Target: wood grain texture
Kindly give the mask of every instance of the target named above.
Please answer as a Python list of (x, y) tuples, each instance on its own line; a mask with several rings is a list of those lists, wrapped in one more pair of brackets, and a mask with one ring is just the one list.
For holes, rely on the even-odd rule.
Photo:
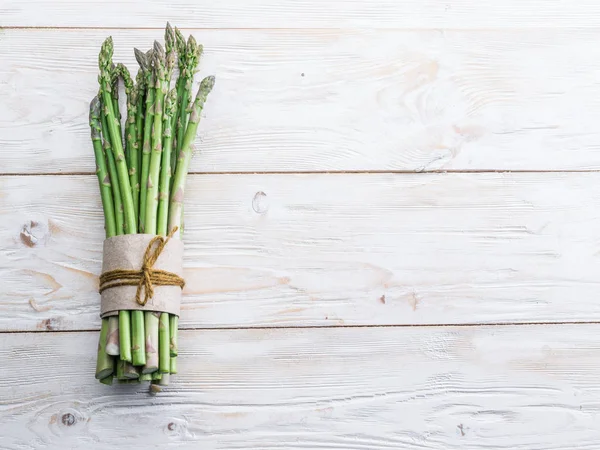
[[(195, 37), (206, 46), (201, 75), (216, 74), (217, 82), (204, 113), (196, 148), (203, 154), (193, 162), (193, 172), (374, 171), (580, 170), (600, 169), (600, 83), (600, 30), (514, 30), (506, 31), (413, 31), (275, 30), (193, 30)], [(97, 55), (102, 41), (109, 33), (114, 35), (117, 60), (126, 62), (135, 72), (132, 47), (147, 48), (154, 39), (163, 36), (161, 30), (5, 30), (0, 36), (0, 87), (0, 173), (44, 173), (93, 172), (94, 166), (87, 122), (88, 102), (97, 90)], [(83, 2), (87, 17), (96, 17)]]
[[(181, 327), (314, 326), (396, 324), (444, 324), (600, 320), (599, 283), (600, 173), (488, 174), (427, 174), (191, 175), (186, 192), (185, 276), (187, 281), (181, 319)], [(0, 330), (53, 330), (96, 329), (99, 324), (97, 287), (103, 237), (103, 220), (95, 176), (0, 177), (0, 255)]]
[(4, 450), (75, 448), (102, 449), (131, 443), (135, 448), (228, 449), (327, 449), (368, 450), (409, 449), (464, 450), (509, 448), (523, 450), (600, 449), (600, 360), (599, 327), (594, 325), (484, 327), (239, 330), (185, 331), (181, 333), (180, 371), (166, 392), (150, 398), (142, 386), (102, 386), (93, 378), (97, 333), (0, 334), (0, 433)]
[(595, 0), (579, 0), (572, 2), (557, 0), (506, 0), (501, 2), (493, 0), (450, 0), (446, 1), (428, 0), (314, 0), (292, 1), (268, 0), (224, 0), (217, 2), (206, 0), (190, 0), (141, 2), (137, 0), (127, 0), (108, 4), (98, 1), (54, 0), (50, 2), (39, 0), (4, 0), (0, 8), (1, 26), (92, 27), (164, 27), (166, 19), (180, 26), (206, 28), (343, 28), (347, 27), (374, 28), (431, 28), (532, 27), (597, 26), (600, 18), (600, 6)]

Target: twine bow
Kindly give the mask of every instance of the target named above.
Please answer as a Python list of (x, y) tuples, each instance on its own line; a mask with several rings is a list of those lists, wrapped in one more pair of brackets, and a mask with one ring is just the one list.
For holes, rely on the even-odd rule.
[[(99, 279), (100, 283), (99, 292), (115, 287), (124, 286), (137, 286), (135, 301), (141, 306), (145, 306), (148, 300), (154, 296), (154, 286), (179, 286), (182, 290), (185, 285), (185, 280), (176, 274), (162, 270), (152, 268), (166, 245), (178, 228), (176, 226), (167, 237), (161, 236), (155, 236), (149, 243), (145, 251), (141, 269), (137, 270), (116, 269), (101, 274)], [(142, 298), (142, 289), (144, 289), (144, 294)]]

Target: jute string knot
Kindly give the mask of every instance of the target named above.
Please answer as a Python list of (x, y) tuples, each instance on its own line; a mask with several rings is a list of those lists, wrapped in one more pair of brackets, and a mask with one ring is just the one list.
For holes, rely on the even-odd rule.
[[(161, 236), (156, 236), (149, 242), (144, 254), (140, 270), (134, 270), (118, 269), (109, 271), (101, 274), (99, 279), (100, 283), (99, 291), (101, 294), (104, 290), (120, 286), (137, 286), (135, 299), (139, 305), (145, 306), (148, 300), (154, 296), (154, 286), (179, 286), (182, 290), (185, 285), (185, 280), (176, 274), (166, 271), (152, 268), (167, 244), (178, 228), (176, 226), (167, 237)], [(145, 291), (142, 297), (142, 289)]]

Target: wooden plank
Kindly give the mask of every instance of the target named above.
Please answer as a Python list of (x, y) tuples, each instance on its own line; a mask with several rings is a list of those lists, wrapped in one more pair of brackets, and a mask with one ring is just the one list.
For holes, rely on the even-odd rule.
[[(215, 74), (218, 81), (206, 108), (197, 145), (203, 156), (194, 160), (192, 171), (211, 172), (505, 170), (600, 169), (600, 83), (600, 30), (535, 30), (485, 31), (195, 30), (194, 34), (206, 47), (201, 74)], [(0, 41), (3, 63), (0, 67), (0, 173), (45, 173), (92, 172), (94, 167), (87, 117), (88, 102), (97, 90), (97, 55), (101, 42), (110, 33), (114, 35), (118, 59), (134, 69), (132, 47), (146, 48), (163, 33), (157, 30), (5, 30)]]
[(93, 379), (98, 333), (0, 334), (0, 432), (4, 449), (73, 448), (102, 449), (131, 441), (144, 448), (168, 447), (215, 449), (251, 448), (262, 449), (466, 449), (600, 449), (600, 348), (597, 326), (588, 325), (515, 327), (369, 328), (191, 331), (181, 332), (180, 372), (166, 392), (150, 398), (144, 386), (102, 386)]
[[(185, 276), (187, 283), (181, 323), (183, 327), (298, 326), (483, 323), (600, 320), (598, 234), (600, 227), (600, 173), (504, 174), (478, 174), (192, 175), (186, 194)], [(0, 255), (0, 330), (52, 330), (97, 329), (99, 300), (97, 289), (103, 234), (97, 180), (92, 176), (0, 177)]]
[(470, 28), (493, 27), (505, 28), (520, 27), (596, 27), (600, 18), (600, 5), (592, 0), (569, 2), (558, 0), (507, 0), (500, 2), (493, 0), (451, 0), (442, 2), (435, 0), (373, 0), (369, 1), (353, 0), (311, 0), (282, 2), (275, 0), (224, 0), (217, 2), (206, 0), (179, 0), (175, 3), (165, 0), (146, 2), (127, 0), (111, 5), (98, 1), (55, 0), (51, 3), (41, 0), (4, 0), (0, 8), (1, 26), (21, 27), (26, 26), (49, 27), (156, 27), (163, 28), (167, 19), (180, 26), (210, 28), (344, 28), (352, 27), (369, 28)]

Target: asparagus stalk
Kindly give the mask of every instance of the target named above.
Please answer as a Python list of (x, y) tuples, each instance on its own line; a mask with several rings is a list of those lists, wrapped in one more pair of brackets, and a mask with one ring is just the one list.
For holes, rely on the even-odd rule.
[[(165, 45), (166, 57), (165, 61), (166, 75), (166, 88), (168, 92), (170, 90), (171, 82), (177, 56), (178, 46), (178, 39), (175, 31), (168, 21), (167, 23), (165, 33)], [(171, 115), (171, 130), (173, 146), (175, 141), (175, 122), (177, 119), (177, 98), (172, 103), (173, 111)], [(172, 152), (171, 153), (171, 161), (170, 165), (172, 174), (173, 169)], [(166, 125), (164, 123), (163, 128), (163, 135)], [(165, 99), (165, 109), (166, 107), (166, 97)], [(160, 206), (160, 198), (159, 200), (159, 208)], [(162, 166), (161, 168), (161, 174), (162, 172)]]
[(99, 57), (99, 62), (100, 74), (99, 78), (100, 84), (100, 89), (103, 101), (104, 111), (116, 164), (118, 181), (120, 186), (123, 204), (126, 229), (126, 233), (137, 233), (137, 228), (136, 218), (134, 214), (133, 200), (128, 175), (128, 171), (122, 144), (121, 136), (119, 133), (114, 109), (111, 101), (110, 86), (110, 69), (112, 61), (113, 47), (112, 38), (108, 37), (104, 42)]
[(113, 376), (112, 374), (102, 379), (100, 379), (100, 383), (107, 385), (112, 385), (113, 383)]
[(203, 51), (203, 46), (197, 44), (194, 37), (190, 35), (187, 42), (184, 60), (185, 64), (180, 75), (183, 85), (179, 110), (179, 119), (177, 137), (177, 153), (179, 154), (183, 146), (185, 133), (187, 128), (190, 111), (189, 103), (192, 95), (192, 86), (195, 72), (201, 55)]
[(158, 348), (159, 344), (159, 319), (160, 313), (147, 311), (144, 313), (145, 317), (145, 331), (146, 339), (145, 343), (146, 355), (146, 363), (141, 373), (152, 373), (158, 370), (159, 366)]
[[(136, 84), (137, 88), (136, 95), (136, 138), (138, 158), (136, 164), (138, 175), (138, 182), (140, 179), (142, 160), (142, 151), (144, 131), (144, 114), (146, 95), (146, 76), (144, 71), (141, 67), (136, 76)], [(139, 185), (137, 194), (141, 204), (140, 191), (140, 187)], [(140, 208), (138, 208), (138, 216), (139, 212)]]
[[(125, 233), (137, 233), (137, 219), (134, 212), (133, 199), (128, 170), (122, 143), (122, 139), (119, 129), (120, 122), (116, 118), (113, 104), (111, 100), (111, 74), (113, 47), (112, 37), (108, 37), (103, 43), (99, 57), (99, 65), (100, 73), (99, 80), (104, 109), (103, 114), (107, 125), (115, 161), (118, 181), (123, 206), (125, 229)], [(130, 311), (122, 310), (119, 315), (120, 360), (131, 362), (132, 358), (131, 353)]]
[(177, 357), (175, 356), (171, 356), (170, 359), (170, 373), (173, 374), (177, 374)]
[[(101, 197), (105, 218), (105, 232), (107, 238), (117, 235), (114, 203), (111, 182), (106, 164), (104, 151), (101, 139), (102, 122), (101, 117), (101, 103), (98, 97), (95, 97), (90, 104), (90, 116), (89, 120), (91, 132), (91, 136), (95, 157)], [(107, 342), (113, 338), (114, 330), (110, 330), (110, 319), (106, 318), (102, 320), (102, 324), (99, 340), (96, 373), (96, 378), (100, 380), (103, 384), (112, 384), (112, 376), (114, 369), (114, 361), (107, 349)]]
[(124, 380), (126, 379), (125, 374), (125, 367), (126, 361), (120, 360), (117, 362), (116, 373), (116, 378), (119, 380)]
[(127, 101), (127, 119), (125, 125), (127, 165), (133, 201), (134, 217), (137, 219), (139, 212), (139, 182), (138, 159), (138, 149), (136, 127), (137, 97), (137, 89), (134, 85), (128, 69), (122, 64), (118, 64), (117, 69), (123, 79)]
[(106, 237), (111, 237), (117, 234), (116, 230), (115, 213), (113, 198), (111, 189), (111, 180), (109, 176), (102, 144), (101, 129), (101, 103), (97, 95), (90, 104), (90, 115), (89, 120), (91, 132), (91, 136), (94, 152), (96, 164), (96, 172), (99, 182), (101, 198), (104, 212)]
[(153, 57), (153, 50), (149, 50), (146, 54), (137, 49), (134, 49), (136, 58), (145, 76), (145, 82), (147, 90), (146, 96), (143, 140), (142, 149), (141, 170), (140, 181), (141, 185), (140, 198), (140, 203), (139, 226), (142, 233), (146, 232), (145, 228), (147, 188), (151, 151), (151, 138), (154, 112), (155, 92), (155, 77), (152, 65)]
[(165, 386), (169, 384), (169, 374), (168, 372), (166, 373), (162, 373), (162, 376), (159, 381), (158, 379), (158, 384), (162, 386)]
[(152, 373), (152, 379), (153, 381), (157, 381), (161, 379), (162, 378), (164, 374), (159, 371), (156, 371)]
[(164, 97), (167, 92), (166, 83), (165, 52), (160, 43), (155, 40), (154, 47), (153, 57), (156, 81), (155, 90), (155, 99), (152, 135), (152, 151), (149, 172), (147, 182), (146, 213), (145, 228), (145, 232), (149, 234), (156, 234), (157, 230), (158, 187), (162, 152), (162, 141), (163, 113)]
[(196, 135), (201, 113), (207, 98), (213, 87), (215, 82), (214, 76), (210, 76), (203, 79), (201, 83), (193, 105), (188, 124), (183, 140), (183, 144), (179, 153), (178, 158), (177, 166), (174, 178), (170, 202), (169, 215), (169, 230), (180, 226), (182, 222), (182, 211), (184, 196), (186, 179), (192, 154), (192, 145)]
[(151, 381), (152, 379), (152, 374), (150, 373), (142, 373), (141, 375), (140, 373), (139, 380), (142, 381)]
[(142, 366), (146, 364), (145, 334), (144, 313), (143, 311), (134, 310), (131, 314), (132, 336), (132, 361), (135, 366)]
[(111, 61), (111, 91), (112, 101), (113, 107), (117, 121), (119, 135), (121, 138), (121, 144), (122, 142), (122, 134), (121, 121), (122, 117), (119, 110), (119, 76), (120, 74), (118, 69)]
[[(154, 179), (154, 185), (152, 181), (152, 170), (160, 167), (160, 153), (162, 144), (160, 140), (161, 132), (161, 126), (157, 126), (157, 121), (160, 125), (162, 118), (162, 110), (164, 67), (164, 50), (156, 41), (151, 54), (152, 58), (152, 66), (150, 83), (148, 87), (148, 98), (151, 94), (153, 98), (152, 104), (146, 104), (146, 129), (145, 127), (142, 179), (142, 195), (144, 200), (143, 207), (140, 211), (140, 216), (145, 216), (143, 223), (145, 233), (156, 234), (156, 220), (151, 217), (156, 214), (155, 204), (152, 199), (154, 186), (158, 185), (158, 175)], [(143, 373), (152, 373), (158, 371), (159, 365), (158, 347), (159, 343), (159, 334), (158, 325), (160, 313), (150, 312), (145, 312), (145, 338), (146, 363), (143, 369)], [(151, 139), (145, 134), (151, 125)], [(150, 141), (152, 145), (152, 151), (150, 151)], [(147, 114), (151, 110), (151, 117)]]
[(166, 89), (169, 90), (173, 71), (175, 65), (176, 57), (176, 36), (175, 32), (171, 26), (169, 22), (167, 22), (165, 33), (165, 71)]
[[(134, 213), (136, 220), (139, 215), (139, 199), (140, 191), (139, 168), (139, 149), (138, 138), (141, 134), (141, 129), (139, 136), (136, 128), (139, 120), (141, 126), (141, 114), (138, 116), (139, 103), (137, 98), (141, 90), (143, 93), (143, 82), (134, 86), (128, 69), (120, 63), (117, 67), (123, 79), (127, 96), (127, 106), (126, 139), (128, 160), (129, 176), (132, 192), (134, 207)], [(134, 365), (145, 365), (144, 324), (144, 320), (143, 311), (134, 311), (129, 312), (125, 311), (120, 311), (120, 316), (122, 320), (128, 322), (131, 318), (131, 360)], [(128, 345), (127, 335), (122, 345)]]
[(171, 176), (171, 155), (173, 142), (172, 123), (172, 118), (177, 91), (173, 88), (166, 97), (165, 106), (164, 126), (163, 139), (163, 154), (161, 159), (161, 163), (159, 185), (159, 197), (157, 219), (157, 234), (167, 236), (169, 197), (170, 182)]
[(129, 362), (124, 361), (124, 377), (127, 379), (135, 379), (139, 378), (140, 375), (138, 371), (134, 365)]
[(131, 328), (131, 319), (129, 310), (120, 310), (119, 313), (119, 331), (120, 353), (120, 359), (123, 361), (132, 362), (132, 351)]
[(112, 316), (108, 318), (108, 333), (106, 347), (106, 353), (113, 356), (118, 356), (120, 353), (120, 348), (119, 341), (120, 343), (119, 332), (119, 320), (118, 316)]
[[(177, 139), (181, 125), (180, 118), (180, 110), (183, 106), (182, 101), (183, 92), (185, 85), (184, 77), (186, 64), (186, 42), (184, 37), (180, 31), (175, 27), (176, 48), (177, 50), (179, 74), (176, 84), (177, 94), (177, 98), (174, 111), (172, 128), (174, 133), (173, 142), (173, 147), (175, 151), (172, 151), (171, 158), (171, 170), (173, 174), (176, 168), (178, 144)], [(172, 184), (173, 177), (171, 177), (171, 182)]]
[(104, 153), (106, 157), (109, 176), (111, 182), (111, 186), (113, 198), (115, 223), (115, 235), (120, 235), (124, 233), (124, 213), (120, 188), (118, 181), (117, 171), (111, 144), (106, 117), (104, 114), (101, 114), (101, 126), (102, 132)]
[(169, 327), (170, 333), (170, 356), (174, 357), (178, 355), (178, 315), (170, 315), (170, 323)]
[(169, 373), (170, 369), (170, 343), (169, 320), (169, 313), (161, 313), (159, 321), (159, 369), (161, 373)]
[(108, 377), (113, 374), (114, 366), (113, 358), (107, 354), (105, 350), (107, 337), (108, 333), (108, 319), (104, 318), (106, 319), (102, 319), (102, 323), (99, 341), (98, 350), (95, 378), (101, 380)]
[[(167, 235), (169, 197), (173, 167), (172, 162), (177, 160), (171, 156), (177, 153), (172, 151), (173, 145), (174, 124), (178, 117), (177, 109), (178, 89), (176, 88), (169, 92), (166, 100), (165, 107), (163, 151), (159, 184), (159, 198), (157, 231), (159, 235)], [(175, 62), (175, 49), (178, 39), (171, 25), (167, 22), (165, 37), (166, 59), (166, 67), (167, 77), (166, 86), (169, 87)], [(159, 336), (159, 344), (160, 348), (159, 357), (159, 364), (162, 372), (166, 365), (166, 349)], [(162, 313), (161, 318), (161, 322), (164, 315), (168, 321), (169, 329), (169, 349), (172, 347), (172, 342), (173, 332), (171, 329), (172, 319), (178, 317)], [(168, 374), (171, 370), (172, 363), (169, 350), (168, 373), (167, 371), (159, 383), (164, 385), (168, 384)]]

